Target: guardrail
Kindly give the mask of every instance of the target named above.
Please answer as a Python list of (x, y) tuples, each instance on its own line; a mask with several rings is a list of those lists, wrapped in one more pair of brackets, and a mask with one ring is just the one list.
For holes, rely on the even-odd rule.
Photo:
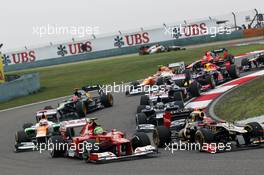
[(5, 84), (0, 84), (0, 102), (8, 101), (9, 100), (14, 98), (31, 94), (37, 92), (40, 88), (39, 74), (37, 73), (33, 73), (35, 74), (29, 74), (23, 75), (19, 78), (13, 81), (4, 83)]

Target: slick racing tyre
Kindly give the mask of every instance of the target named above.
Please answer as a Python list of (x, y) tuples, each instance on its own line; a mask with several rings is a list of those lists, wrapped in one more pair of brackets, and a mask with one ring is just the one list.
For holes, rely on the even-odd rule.
[(164, 126), (157, 126), (153, 133), (153, 141), (156, 146), (161, 148), (165, 147), (165, 145), (170, 143), (171, 141), (171, 131), (169, 129)]
[(141, 95), (140, 104), (141, 105), (149, 105), (150, 104), (149, 101), (149, 97), (145, 95), (143, 95), (142, 97)]
[(48, 110), (55, 109), (51, 106), (46, 106), (45, 105), (44, 110)]
[(140, 83), (137, 81), (135, 81), (130, 84), (130, 85), (134, 87), (135, 89)]
[(134, 150), (138, 147), (142, 147), (144, 146), (151, 145), (151, 144), (150, 140), (147, 134), (143, 132), (139, 132), (135, 133), (133, 138), (131, 140), (132, 146)]
[(173, 97), (174, 101), (183, 101), (183, 96), (181, 91), (174, 91), (173, 93)]
[(15, 138), (16, 143), (29, 142), (30, 140), (24, 131), (18, 131), (17, 133), (16, 131)]
[(197, 81), (193, 81), (190, 86), (189, 89), (189, 91), (192, 97), (199, 97), (201, 92), (200, 91), (200, 85)]
[(174, 104), (179, 106), (180, 109), (183, 109), (184, 107), (184, 103), (182, 95), (182, 92), (180, 91), (176, 91), (178, 92), (174, 92), (173, 96), (174, 100)]
[(48, 143), (51, 143), (51, 145), (48, 149), (50, 153), (50, 156), (53, 158), (59, 157), (63, 157), (66, 151), (66, 143), (64, 141), (62, 136), (61, 135), (57, 135), (55, 136), (51, 136), (49, 139)]
[(33, 126), (33, 123), (24, 123), (22, 127), (24, 129), (29, 128)]
[(251, 65), (248, 59), (249, 58), (244, 58), (243, 60), (242, 58), (241, 65), (243, 67), (249, 67), (249, 69), (251, 69)]
[(84, 150), (82, 156), (83, 160), (87, 163), (89, 163), (89, 158), (91, 153), (94, 153), (98, 151), (99, 149), (99, 145), (96, 149), (96, 140), (94, 139), (90, 139), (82, 143), (84, 144), (83, 146)]
[(250, 122), (252, 123), (247, 123), (245, 127), (246, 130), (254, 137), (263, 137), (263, 127), (257, 122)]
[(137, 113), (141, 113), (143, 109), (146, 109), (146, 106), (144, 105), (139, 105), (137, 108)]
[(78, 115), (80, 118), (84, 118), (85, 117), (87, 113), (87, 109), (85, 105), (82, 101), (78, 101), (76, 104), (76, 111)]
[(106, 94), (102, 94), (101, 99), (102, 104), (106, 107), (112, 107), (114, 102), (112, 94), (108, 93)]
[(235, 64), (232, 64), (230, 67), (230, 69), (229, 74), (232, 79), (240, 78), (239, 77), (240, 75), (239, 70)]
[(163, 77), (159, 77), (157, 80), (156, 85), (160, 86), (164, 84), (164, 78)]
[(195, 134), (195, 142), (200, 144), (200, 148), (201, 148), (205, 145), (203, 144), (210, 143), (214, 142), (214, 136), (211, 130), (207, 128), (201, 128), (197, 130)]
[(214, 78), (215, 77), (212, 76), (208, 77), (210, 79), (208, 80), (211, 87), (213, 90), (216, 86), (216, 83)]
[(145, 113), (138, 113), (136, 117), (136, 124), (138, 125), (143, 124), (147, 124), (148, 122), (147, 121), (147, 117)]

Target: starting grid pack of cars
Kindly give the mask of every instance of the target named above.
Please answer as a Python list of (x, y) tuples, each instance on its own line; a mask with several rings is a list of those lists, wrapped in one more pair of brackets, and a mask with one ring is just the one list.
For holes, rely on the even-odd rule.
[[(254, 122), (249, 123), (243, 126), (238, 126), (228, 122), (222, 121), (216, 121), (206, 115), (205, 109), (193, 109), (185, 107), (185, 102), (193, 98), (200, 96), (202, 92), (210, 90), (223, 83), (240, 77), (240, 71), (246, 71), (256, 67), (260, 67), (264, 62), (264, 55), (260, 54), (258, 57), (250, 59), (246, 58), (241, 61), (241, 67), (238, 67), (235, 63), (233, 55), (229, 54), (226, 49), (207, 51), (205, 55), (202, 59), (186, 66), (184, 62), (179, 62), (159, 67), (156, 73), (141, 81), (132, 82), (129, 89), (124, 94), (128, 97), (134, 95), (141, 95), (140, 101), (136, 111), (135, 119), (137, 131), (132, 138), (127, 138), (124, 132), (118, 131), (115, 128), (110, 131), (106, 131), (96, 122), (96, 118), (89, 118), (89, 113), (101, 109), (110, 107), (114, 105), (113, 94), (104, 92), (97, 86), (90, 86), (75, 90), (71, 98), (60, 103), (56, 109), (48, 105), (43, 109), (36, 112), (36, 123), (24, 123), (21, 129), (15, 133), (15, 152), (21, 152), (31, 150), (39, 150), (44, 145), (50, 145), (44, 149), (49, 151), (52, 158), (59, 157), (74, 157), (82, 159), (88, 162), (104, 162), (112, 160), (118, 160), (155, 155), (158, 153), (158, 148), (167, 147), (176, 143), (182, 143), (198, 145), (198, 151), (213, 153), (231, 151), (232, 149), (259, 146), (264, 142), (264, 133), (261, 124)], [(140, 53), (143, 55), (148, 53), (150, 48), (141, 48)], [(97, 91), (97, 95), (92, 95), (91, 91)]]

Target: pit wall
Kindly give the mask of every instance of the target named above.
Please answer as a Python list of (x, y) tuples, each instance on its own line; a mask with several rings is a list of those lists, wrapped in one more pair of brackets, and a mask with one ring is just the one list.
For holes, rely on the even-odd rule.
[(22, 96), (24, 96), (37, 92), (40, 88), (39, 74), (37, 73), (33, 73), (35, 74), (29, 74), (23, 75), (19, 78), (15, 80), (1, 84), (0, 85), (0, 102), (8, 101), (8, 100)]

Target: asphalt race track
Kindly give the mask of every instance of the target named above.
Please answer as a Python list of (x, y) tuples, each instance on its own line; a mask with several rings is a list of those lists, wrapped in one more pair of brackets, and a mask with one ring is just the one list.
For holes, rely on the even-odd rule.
[[(50, 174), (63, 175), (67, 174), (71, 175), (92, 174), (111, 174), (115, 175), (122, 174), (177, 174), (184, 175), (190, 174), (205, 175), (214, 174), (225, 175), (229, 174), (236, 175), (262, 174), (264, 170), (263, 161), (264, 149), (255, 149), (240, 151), (226, 153), (214, 154), (202, 153), (194, 151), (178, 151), (173, 154), (167, 150), (159, 149), (159, 153), (155, 158), (140, 159), (129, 161), (123, 161), (97, 165), (93, 164), (87, 164), (81, 160), (66, 158), (62, 158), (52, 159), (47, 152), (41, 154), (38, 152), (13, 153), (14, 135), (15, 131), (21, 128), (24, 122), (34, 122), (34, 112), (42, 108), (47, 105), (57, 106), (61, 99), (56, 101), (33, 105), (31, 106), (0, 112), (0, 126), (1, 130), (0, 137), (0, 157), (0, 174), (21, 175)], [(123, 94), (114, 94), (115, 102), (114, 107), (106, 109), (90, 114), (90, 117), (97, 117), (99, 122), (105, 129), (109, 129), (115, 128), (126, 132), (131, 136), (135, 131), (135, 116), (136, 108), (140, 98), (139, 96), (127, 97)]]

